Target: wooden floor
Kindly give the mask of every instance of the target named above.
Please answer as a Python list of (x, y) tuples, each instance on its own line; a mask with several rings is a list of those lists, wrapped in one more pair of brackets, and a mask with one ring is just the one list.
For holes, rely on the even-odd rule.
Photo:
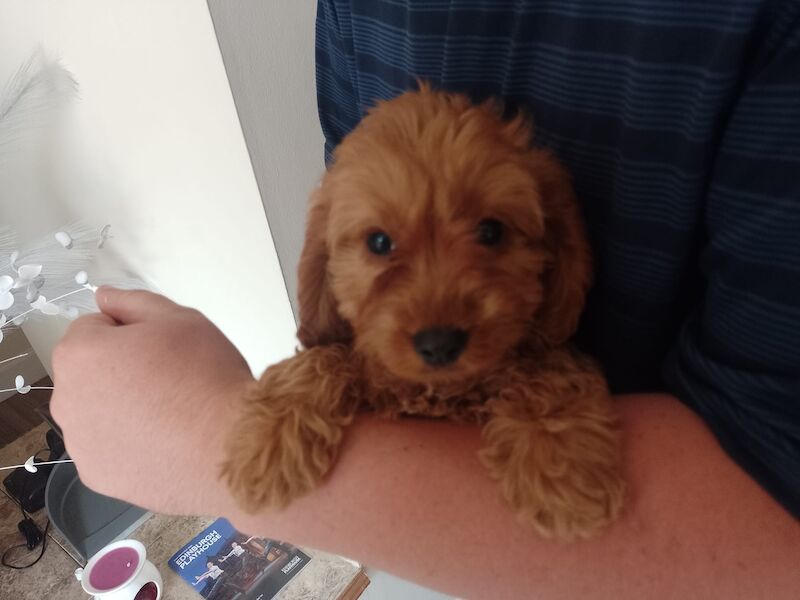
[[(5, 400), (0, 403), (0, 447), (7, 445), (43, 422), (42, 418), (35, 409), (47, 410), (52, 392), (48, 390), (32, 390), (27, 394), (17, 394)], [(37, 386), (53, 386), (52, 382), (49, 378), (45, 378), (32, 385)]]

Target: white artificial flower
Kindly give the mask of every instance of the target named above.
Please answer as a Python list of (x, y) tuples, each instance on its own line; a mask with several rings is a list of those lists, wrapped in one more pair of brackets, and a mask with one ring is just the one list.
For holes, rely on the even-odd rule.
[(2, 343), (4, 336), (3, 330), (2, 328), (6, 325), (7, 321), (6, 315), (0, 313), (0, 343)]
[(66, 249), (71, 249), (73, 246), (73, 240), (69, 233), (63, 231), (59, 231), (54, 234), (55, 239)]
[(35, 456), (31, 456), (25, 461), (24, 466), (25, 470), (31, 473), (35, 473), (38, 471), (38, 467), (35, 466)]
[(43, 278), (38, 278), (27, 286), (26, 295), (26, 300), (29, 304), (36, 300), (39, 296), (39, 289), (43, 286), (44, 282)]
[(17, 392), (21, 394), (26, 394), (32, 390), (31, 386), (26, 384), (24, 379), (22, 375), (17, 375), (15, 379), (15, 387)]
[(78, 318), (79, 312), (77, 308), (73, 306), (65, 306), (60, 309), (60, 314), (64, 317), (69, 320), (74, 320)]
[(61, 309), (56, 305), (48, 302), (45, 296), (40, 295), (35, 301), (31, 303), (31, 307), (38, 310), (43, 314), (48, 315), (57, 315), (61, 313)]
[(101, 250), (104, 246), (107, 240), (114, 237), (110, 233), (111, 225), (107, 223), (101, 230), (99, 235), (99, 239), (97, 243), (97, 248)]
[(43, 267), (42, 265), (29, 264), (20, 266), (17, 272), (17, 278), (14, 283), (14, 289), (26, 288), (32, 285), (41, 273)]
[(2, 275), (0, 278), (0, 310), (4, 310), (10, 308), (14, 303), (14, 296), (11, 292), (14, 287), (14, 279), (7, 275)]

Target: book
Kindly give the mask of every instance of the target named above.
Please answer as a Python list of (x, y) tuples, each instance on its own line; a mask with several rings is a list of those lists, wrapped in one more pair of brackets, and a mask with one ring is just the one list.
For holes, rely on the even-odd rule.
[(239, 532), (225, 519), (217, 519), (171, 557), (168, 564), (183, 580), (196, 589), (199, 595), (208, 600), (269, 600), (276, 597), (280, 590), (310, 562), (311, 558), (293, 545), (276, 540), (246, 535)]
[(170, 568), (202, 597), (208, 600), (344, 600), (353, 600), (359, 597), (370, 581), (359, 564), (343, 558), (315, 551), (301, 549), (289, 543), (267, 538), (247, 535), (238, 531), (225, 519), (218, 519), (196, 535), (168, 560)]

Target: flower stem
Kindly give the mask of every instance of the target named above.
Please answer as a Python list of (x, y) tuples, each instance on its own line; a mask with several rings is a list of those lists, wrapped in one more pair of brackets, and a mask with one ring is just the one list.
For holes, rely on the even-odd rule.
[(29, 355), (29, 353), (23, 353), (16, 356), (2, 360), (0, 360), (0, 364), (3, 364)]
[[(46, 465), (51, 465), (55, 464), (70, 463), (75, 461), (71, 459), (63, 459), (61, 460), (51, 461), (35, 462), (31, 464), (36, 467)], [(19, 465), (15, 465), (0, 467), (0, 470), (7, 470), (19, 468), (21, 467), (24, 468), (26, 464), (21, 464)]]
[[(96, 290), (87, 286), (61, 295), (46, 302), (45, 304), (50, 304), (57, 301), (80, 292), (88, 290), (93, 292)], [(33, 308), (14, 317), (0, 329), (12, 326), (14, 321), (30, 313), (35, 312), (39, 308)]]

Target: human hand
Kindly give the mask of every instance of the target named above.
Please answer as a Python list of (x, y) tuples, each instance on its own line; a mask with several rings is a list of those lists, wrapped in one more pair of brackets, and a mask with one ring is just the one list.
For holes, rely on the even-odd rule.
[(50, 408), (54, 418), (63, 430), (66, 448), (77, 467), (82, 482), (97, 492), (122, 499), (153, 511), (176, 514), (224, 514), (229, 504), (228, 490), (218, 480), (218, 458), (224, 455), (223, 443), (232, 412), (231, 405), (253, 379), (245, 360), (227, 338), (198, 311), (177, 305), (163, 296), (143, 291), (124, 291), (106, 287), (98, 289), (96, 299), (102, 312), (85, 316), (73, 322), (53, 353), (55, 387)]

